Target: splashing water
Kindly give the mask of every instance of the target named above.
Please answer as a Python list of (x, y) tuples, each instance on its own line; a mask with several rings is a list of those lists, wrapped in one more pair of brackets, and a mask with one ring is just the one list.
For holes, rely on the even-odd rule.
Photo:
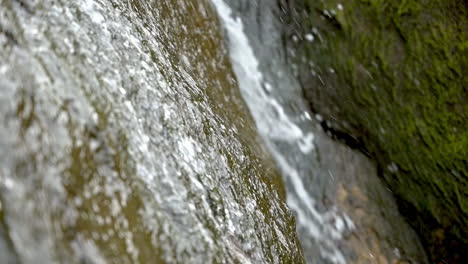
[[(14, 260), (25, 263), (302, 263), (302, 256), (296, 238), (293, 220), (274, 183), (278, 175), (266, 160), (268, 156), (255, 141), (255, 131), (236, 91), (235, 83), (213, 11), (205, 1), (118, 1), (114, 0), (34, 1), (0, 0), (0, 199), (0, 250), (0, 262)], [(305, 135), (292, 124), (284, 131), (294, 130), (295, 141), (303, 139)], [(311, 151), (310, 136), (303, 144), (304, 152)], [(270, 103), (263, 105), (280, 111), (280, 107)], [(261, 79), (259, 75), (250, 81), (257, 85)]]
[[(288, 187), (288, 206), (296, 212), (298, 227), (298, 232), (306, 255), (310, 255), (307, 260), (311, 263), (329, 261), (333, 263), (346, 263), (343, 253), (339, 250), (338, 243), (342, 238), (344, 233), (353, 229), (354, 225), (349, 217), (333, 208), (326, 211), (319, 211), (316, 207), (316, 201), (310, 194), (312, 190), (305, 185), (305, 179), (310, 178), (314, 175), (313, 170), (318, 167), (314, 162), (317, 158), (314, 149), (314, 135), (309, 128), (301, 128), (294, 119), (296, 113), (288, 114), (282, 104), (277, 98), (281, 98), (280, 90), (289, 88), (274, 85), (267, 81), (246, 35), (242, 19), (234, 15), (230, 7), (222, 0), (212, 0), (226, 31), (229, 42), (229, 50), (234, 69), (242, 95), (248, 106), (254, 118), (259, 131), (282, 172)], [(272, 73), (265, 73), (276, 75), (277, 78), (287, 78), (280, 69), (273, 69)], [(310, 119), (310, 115), (306, 110), (302, 110), (303, 116)], [(283, 67), (279, 61), (275, 61), (269, 65), (281, 65), (277, 68)], [(267, 49), (266, 43), (260, 43), (261, 49)], [(295, 85), (291, 81), (285, 85)], [(311, 255), (306, 251), (312, 251)], [(305, 163), (308, 167), (304, 168)], [(275, 41), (280, 42), (277, 38)]]

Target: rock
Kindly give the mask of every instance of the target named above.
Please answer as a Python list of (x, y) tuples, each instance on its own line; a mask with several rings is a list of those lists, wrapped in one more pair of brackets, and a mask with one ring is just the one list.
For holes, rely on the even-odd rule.
[[(375, 1), (369, 0), (343, 2), (334, 0), (310, 1), (301, 0), (291, 1), (284, 0), (283, 5), (288, 11), (287, 20), (289, 24), (286, 38), (299, 65), (297, 73), (301, 81), (312, 110), (328, 120), (327, 129), (353, 147), (360, 149), (377, 162), (382, 177), (398, 198), (400, 207), (423, 238), (433, 261), (447, 261), (454, 258), (460, 261), (462, 249), (468, 246), (468, 131), (468, 82), (466, 76), (468, 60), (467, 2), (462, 0)], [(292, 40), (293, 36), (304, 36), (312, 33), (314, 41), (309, 41), (310, 37), (296, 42)], [(439, 236), (435, 235), (436, 230), (442, 230), (444, 239), (441, 247)]]
[(401, 261), (409, 260), (413, 263), (428, 263), (424, 250), (415, 232), (398, 212), (398, 208), (392, 192), (388, 190), (378, 176), (376, 167), (367, 157), (343, 144), (333, 140), (323, 132), (316, 131), (316, 138), (317, 150), (320, 157), (320, 165), (321, 177), (329, 179), (325, 196), (330, 204), (335, 204), (339, 210), (346, 213), (350, 218), (354, 227), (350, 233), (344, 239), (342, 247), (346, 248), (350, 251), (348, 263), (379, 263), (384, 264), (405, 263)]
[(296, 233), (294, 219), (280, 195), (280, 177), (271, 162), (263, 163), (270, 157), (255, 140), (255, 127), (236, 93), (237, 89), (215, 15), (208, 1), (189, 0), (183, 1), (35, 1), (13, 0), (0, 3), (0, 264), (14, 264), (16, 259), (23, 264), (71, 263), (75, 264), (136, 263), (304, 263)]
[[(413, 263), (428, 263), (426, 256), (418, 237), (414, 231), (399, 213), (397, 205), (392, 193), (388, 190), (379, 178), (376, 166), (360, 152), (352, 150), (347, 146), (331, 139), (318, 123), (325, 122), (318, 114), (314, 119), (309, 115), (308, 106), (304, 104), (300, 86), (290, 74), (290, 65), (284, 62), (283, 46), (278, 31), (282, 26), (275, 20), (280, 10), (268, 0), (246, 1), (229, 1), (235, 15), (242, 19), (246, 34), (257, 58), (260, 69), (269, 83), (275, 84), (273, 89), (267, 89), (269, 94), (284, 106), (285, 112), (296, 118), (303, 117), (299, 123), (304, 132), (313, 134), (314, 155), (298, 155), (304, 152), (296, 148), (289, 148), (283, 141), (280, 150), (288, 159), (288, 165), (298, 170), (307, 192), (313, 198), (304, 203), (305, 210), (297, 210), (298, 233), (303, 249), (303, 253), (308, 263), (386, 263), (393, 264), (406, 261)], [(295, 187), (288, 186), (288, 174), (284, 173), (289, 199), (295, 200)], [(310, 212), (307, 206), (314, 207), (316, 214), (310, 218), (318, 221), (301, 221), (306, 213)], [(308, 42), (320, 41), (318, 37), (310, 37), (305, 37)], [(314, 235), (308, 235), (311, 229), (316, 230)], [(274, 128), (281, 131), (279, 122)], [(276, 139), (281, 142), (281, 136)]]
[(16, 253), (13, 248), (11, 244), (11, 240), (9, 236), (7, 231), (8, 231), (4, 222), (4, 216), (2, 203), (0, 200), (0, 263), (11, 264), (15, 264), (19, 263), (17, 257)]

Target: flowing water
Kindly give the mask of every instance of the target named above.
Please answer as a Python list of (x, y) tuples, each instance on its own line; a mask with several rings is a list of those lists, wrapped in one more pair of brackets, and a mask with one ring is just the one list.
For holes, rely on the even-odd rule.
[(276, 0), (0, 0), (0, 263), (346, 263), (350, 255), (342, 242), (355, 228), (355, 223), (332, 202), (337, 184), (330, 170), (320, 163), (330, 163), (336, 157), (320, 157), (316, 144), (325, 142), (302, 97), (300, 86), (290, 73), (292, 67), (286, 63), (280, 28), (280, 10)]
[(264, 150), (257, 142), (255, 129), (239, 95), (236, 79), (232, 72), (217, 18), (210, 2), (197, 0), (171, 1), (50, 0), (36, 1), (0, 0), (0, 184), (1, 202), (0, 253), (1, 263), (302, 263), (302, 254), (296, 237), (294, 219), (285, 204), (278, 173)]
[(315, 149), (314, 132), (318, 130), (306, 103), (303, 99), (299, 84), (293, 77), (290, 66), (286, 63), (280, 28), (279, 11), (277, 2), (265, 0), (253, 1), (237, 1), (211, 0), (214, 2), (225, 28), (234, 71), (239, 81), (239, 88), (255, 120), (259, 132), (281, 171), (287, 188), (289, 207), (295, 212), (299, 237), (308, 263), (346, 263), (346, 258), (339, 247), (342, 237), (354, 229), (354, 224), (349, 216), (339, 211), (335, 206), (325, 206), (324, 201), (316, 201), (326, 196), (327, 189), (326, 185), (330, 183), (330, 176), (322, 177), (323, 173), (319, 165), (319, 158)]

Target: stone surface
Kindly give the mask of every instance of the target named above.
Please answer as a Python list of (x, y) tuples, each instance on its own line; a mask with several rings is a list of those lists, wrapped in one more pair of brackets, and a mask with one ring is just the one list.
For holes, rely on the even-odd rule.
[[(416, 234), (400, 214), (393, 195), (379, 178), (376, 166), (368, 157), (333, 139), (331, 134), (327, 135), (320, 126), (321, 117), (311, 118), (308, 114), (308, 105), (304, 103), (300, 85), (290, 75), (292, 64), (287, 64), (284, 46), (278, 39), (278, 30), (282, 29), (278, 20), (282, 11), (269, 0), (245, 1), (232, 0), (228, 2), (242, 20), (251, 45), (258, 60), (259, 66), (268, 81), (274, 85), (274, 89), (269, 89), (268, 94), (278, 100), (287, 114), (297, 120), (303, 132), (312, 132), (314, 136), (314, 155), (300, 155), (301, 150), (282, 146), (287, 159), (298, 171), (308, 193), (313, 199), (313, 206), (321, 217), (321, 226), (314, 226), (322, 236), (307, 239), (307, 228), (301, 229), (300, 216), (296, 218), (298, 222), (299, 234), (303, 248), (303, 253), (308, 263), (331, 263), (327, 260), (317, 259), (317, 255), (323, 254), (323, 249), (317, 253), (317, 248), (331, 245), (337, 247), (343, 255), (346, 263), (428, 263), (424, 250)], [(288, 188), (288, 196), (293, 192)], [(314, 244), (314, 239), (321, 240)], [(336, 217), (336, 213), (344, 217)], [(328, 230), (329, 225), (335, 227)]]
[(423, 249), (415, 232), (398, 212), (398, 208), (392, 193), (378, 177), (376, 166), (373, 162), (358, 151), (351, 149), (346, 145), (333, 140), (323, 132), (316, 131), (316, 143), (319, 156), (322, 175), (319, 176), (328, 180), (327, 193), (324, 204), (334, 204), (351, 218), (355, 227), (344, 239), (344, 243), (351, 253), (349, 255), (348, 263), (387, 263), (391, 264), (408, 262), (409, 263), (428, 263)]
[(430, 0), (408, 1), (401, 0), (395, 1), (359, 0), (348, 1), (326, 0), (317, 1), (305, 0), (293, 1), (282, 1), (283, 7), (289, 11), (287, 21), (290, 26), (285, 40), (291, 44), (295, 59), (299, 66), (297, 71), (312, 109), (324, 117), (324, 126), (349, 145), (360, 149), (377, 161), (381, 175), (398, 197), (402, 209), (423, 237), (435, 259), (458, 262), (468, 241), (468, 175), (467, 171), (468, 151), (467, 92), (468, 82), (466, 76), (468, 63), (467, 44), (468, 37), (467, 2), (462, 0), (436, 1)]

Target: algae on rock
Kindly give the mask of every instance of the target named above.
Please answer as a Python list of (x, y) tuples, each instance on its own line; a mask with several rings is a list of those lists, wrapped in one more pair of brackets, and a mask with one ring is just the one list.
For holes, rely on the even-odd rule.
[[(289, 25), (287, 41), (293, 45), (294, 56), (299, 62), (298, 73), (304, 88), (304, 92), (314, 111), (324, 116), (333, 130), (349, 135), (354, 144), (375, 158), (380, 167), (384, 178), (399, 199), (411, 222), (428, 243), (438, 243), (442, 237), (453, 236), (460, 246), (468, 243), (468, 85), (468, 8), (465, 0), (397, 0), (393, 1), (373, 0), (354, 0), (350, 1), (328, 0), (283, 0), (283, 4), (288, 8)], [(443, 257), (451, 254), (439, 249), (430, 249), (433, 256)]]

